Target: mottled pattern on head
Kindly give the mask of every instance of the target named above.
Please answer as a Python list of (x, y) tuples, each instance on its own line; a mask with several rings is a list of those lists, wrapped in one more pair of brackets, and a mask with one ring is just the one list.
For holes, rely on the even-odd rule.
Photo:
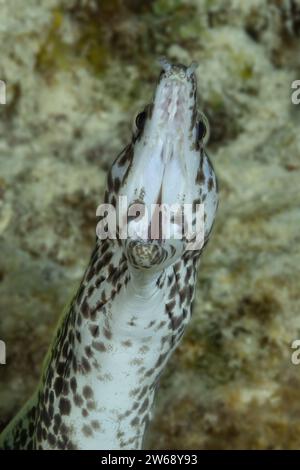
[[(159, 227), (153, 227), (153, 218), (148, 225), (143, 225), (142, 218), (131, 214), (128, 221), (131, 230), (129, 239), (98, 239), (79, 288), (62, 318), (45, 363), (41, 381), (35, 394), (0, 437), (0, 448), (15, 449), (141, 449), (147, 423), (151, 416), (151, 407), (160, 376), (170, 356), (178, 344), (191, 317), (199, 256), (202, 250), (188, 250), (185, 239), (163, 239)], [(217, 203), (217, 185), (214, 171), (204, 149), (205, 121), (197, 109), (195, 66), (172, 65), (163, 60), (163, 68), (152, 102), (137, 118), (137, 128), (131, 142), (117, 158), (109, 173), (105, 202), (118, 206), (118, 196), (127, 196), (129, 204), (140, 203), (142, 211), (153, 203), (164, 204), (182, 203), (204, 204), (205, 244), (208, 239), (216, 213)], [(170, 223), (174, 230), (181, 230), (175, 214)], [(147, 236), (141, 238), (141, 232)]]
[[(152, 263), (153, 269), (157, 269), (159, 263), (162, 269), (173, 263), (183, 255), (187, 247), (185, 237), (179, 242), (174, 236), (169, 240), (164, 240), (161, 226), (155, 217), (151, 210), (151, 205), (178, 205), (183, 209), (183, 204), (192, 204), (194, 214), (198, 204), (204, 203), (205, 232), (204, 237), (206, 242), (211, 230), (217, 205), (217, 184), (215, 175), (210, 162), (205, 154), (204, 147), (205, 138), (208, 132), (208, 124), (202, 112), (198, 111), (197, 94), (197, 86), (194, 62), (189, 68), (179, 64), (171, 64), (164, 59), (160, 62), (163, 67), (152, 102), (136, 117), (136, 127), (131, 144), (125, 148), (113, 164), (109, 175), (106, 199), (118, 208), (120, 196), (126, 196), (130, 208), (138, 204), (138, 211), (131, 213), (127, 219), (130, 232), (129, 240), (121, 241), (126, 257), (137, 267), (150, 269)], [(182, 231), (181, 214), (175, 212), (171, 217), (170, 232), (175, 235)], [(143, 216), (146, 209), (148, 213), (147, 224)], [(195, 218), (193, 218), (193, 228), (195, 232)]]

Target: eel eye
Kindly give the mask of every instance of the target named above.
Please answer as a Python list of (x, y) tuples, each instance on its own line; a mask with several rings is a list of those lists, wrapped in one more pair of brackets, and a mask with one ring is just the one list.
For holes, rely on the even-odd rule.
[(206, 144), (209, 138), (210, 131), (209, 124), (208, 120), (204, 114), (199, 112), (198, 116), (198, 120), (196, 132), (196, 140), (197, 144), (204, 145)]
[(207, 129), (205, 123), (203, 121), (199, 121), (197, 125), (197, 141), (201, 141), (203, 140), (207, 133)]
[(146, 119), (147, 115), (146, 111), (143, 111), (137, 115), (135, 122), (137, 128), (140, 132), (142, 130), (145, 124)]

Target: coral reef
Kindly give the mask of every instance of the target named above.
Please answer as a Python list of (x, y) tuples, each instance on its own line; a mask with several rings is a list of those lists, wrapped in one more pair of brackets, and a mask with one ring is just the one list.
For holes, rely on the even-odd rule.
[(291, 364), (291, 342), (300, 337), (299, 268), (300, 264), (299, 235), (300, 108), (291, 103), (291, 82), (300, 78), (299, 42), (300, 28), (300, 2), (296, 0), (154, 0), (147, 2), (111, 0), (26, 0), (1, 1), (0, 36), (3, 49), (0, 67), (0, 78), (7, 83), (7, 105), (0, 105), (0, 241), (1, 247), (0, 276), (0, 338), (7, 344), (7, 365), (0, 365), (0, 427), (4, 426), (31, 394), (39, 377), (42, 362), (60, 313), (81, 277), (89, 257), (95, 235), (95, 209), (102, 200), (107, 168), (129, 138), (132, 115), (150, 98), (158, 70), (155, 59), (162, 54), (183, 63), (197, 60), (200, 104), (210, 121), (212, 130), (209, 148), (219, 178), (221, 202), (214, 233), (202, 259), (193, 319), (162, 380), (153, 421), (149, 430), (147, 447), (165, 449), (298, 448), (300, 444), (299, 366)]

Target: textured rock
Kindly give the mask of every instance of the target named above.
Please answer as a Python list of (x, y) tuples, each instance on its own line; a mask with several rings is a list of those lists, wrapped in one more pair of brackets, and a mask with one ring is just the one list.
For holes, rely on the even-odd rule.
[(129, 138), (133, 114), (150, 98), (158, 69), (154, 61), (161, 53), (181, 62), (199, 61), (198, 76), (201, 105), (211, 122), (210, 150), (220, 183), (220, 207), (214, 233), (202, 260), (193, 321), (165, 373), (158, 396), (155, 417), (148, 435), (148, 446), (155, 448), (298, 448), (300, 444), (299, 366), (291, 365), (291, 342), (300, 336), (299, 268), (300, 264), (299, 236), (300, 106), (291, 105), (291, 82), (300, 77), (299, 41), (300, 31), (300, 5), (298, 1), (261, 0), (194, 1), (158, 0), (151, 2), (121, 1), (14, 0), (1, 4), (0, 39), (4, 46), (0, 67), (0, 78), (7, 82), (7, 105), (0, 107), (0, 239), (1, 251), (0, 274), (0, 337), (7, 343), (7, 366), (0, 366), (0, 422), (4, 425), (32, 392), (39, 377), (42, 362), (61, 310), (81, 277), (93, 245), (96, 207), (102, 200), (107, 168)]

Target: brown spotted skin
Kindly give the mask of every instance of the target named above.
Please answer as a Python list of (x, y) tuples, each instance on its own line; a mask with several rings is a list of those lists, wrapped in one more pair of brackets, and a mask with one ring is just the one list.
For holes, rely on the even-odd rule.
[[(13, 439), (4, 443), (3, 448), (24, 449), (74, 449), (81, 448), (71, 426), (67, 424), (69, 416), (76, 407), (82, 413), (82, 432), (89, 436), (100, 430), (102, 421), (93, 418), (93, 409), (97, 406), (89, 378), (91, 374), (101, 374), (101, 355), (109, 346), (113, 336), (108, 324), (100, 331), (98, 319), (100, 315), (105, 317), (108, 306), (128, 279), (127, 260), (121, 260), (118, 266), (108, 263), (105, 270), (111, 273), (102, 289), (101, 285), (104, 280), (98, 272), (99, 263), (103, 267), (101, 260), (111, 260), (115, 242), (103, 243), (98, 243), (92, 256), (91, 263), (83, 281), (84, 289), (80, 287), (73, 301), (69, 312), (59, 330), (39, 389), (37, 401), (13, 430)], [(132, 389), (131, 407), (123, 413), (128, 413), (133, 430), (137, 430), (131, 438), (131, 442), (124, 440), (121, 426), (117, 437), (120, 448), (132, 445), (139, 448), (140, 442), (139, 426), (145, 427), (149, 420), (149, 413), (158, 379), (172, 351), (179, 341), (190, 318), (194, 288), (198, 253), (190, 252), (192, 256), (186, 256), (157, 278), (157, 288), (165, 293), (164, 315), (160, 323), (149, 321), (148, 328), (160, 336), (160, 352), (150, 368), (143, 368), (144, 358), (151, 346), (146, 343), (140, 347), (140, 355), (135, 359), (140, 378), (137, 389)], [(88, 327), (91, 335), (83, 348), (80, 330), (84, 322)], [(99, 301), (95, 307), (90, 302), (92, 288), (98, 283)], [(129, 349), (131, 345), (129, 341), (124, 346)], [(110, 282), (111, 287), (109, 292), (106, 291)], [(80, 354), (75, 353), (82, 350)]]
[[(36, 393), (6, 429), (0, 438), (0, 449), (138, 449), (142, 447), (145, 430), (151, 417), (151, 409), (160, 376), (170, 356), (178, 344), (191, 317), (199, 257), (203, 249), (178, 252), (178, 246), (171, 242), (167, 244), (153, 242), (141, 243), (137, 240), (123, 240), (117, 239), (97, 240), (81, 284), (60, 324), (46, 360), (41, 380)], [(208, 240), (217, 207), (217, 183), (214, 171), (201, 143), (193, 140), (195, 135), (191, 133), (197, 123), (196, 102), (196, 81), (194, 75), (186, 78), (190, 88), (189, 97), (193, 105), (189, 105), (190, 121), (188, 128), (189, 148), (197, 164), (193, 163), (192, 180), (187, 183), (193, 191), (189, 201), (195, 208), (197, 203), (203, 203), (205, 211), (205, 245)], [(139, 176), (135, 177), (138, 151), (145, 137), (143, 129), (139, 129), (132, 141), (117, 158), (109, 172), (105, 202), (117, 206), (118, 195), (128, 193), (129, 181), (139, 182)], [(173, 66), (172, 71), (163, 73), (159, 81), (174, 73), (184, 75), (187, 69), (183, 66)], [(145, 186), (142, 191), (135, 191), (141, 202), (145, 202), (150, 190)], [(147, 120), (151, 120), (156, 111), (155, 103), (146, 107)]]

